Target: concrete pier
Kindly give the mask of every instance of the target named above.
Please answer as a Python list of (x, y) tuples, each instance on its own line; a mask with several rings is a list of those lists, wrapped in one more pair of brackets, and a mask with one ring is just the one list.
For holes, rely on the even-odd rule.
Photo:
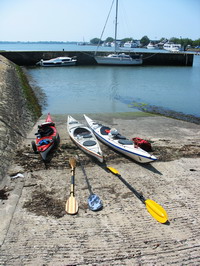
[[(61, 56), (71, 56), (69, 57), (77, 56), (77, 65), (96, 65), (97, 63), (94, 57), (94, 52), (88, 51), (30, 51), (1, 51), (0, 54), (2, 55), (16, 64), (22, 66), (34, 66), (39, 60), (43, 59), (45, 60)], [(167, 53), (151, 52), (153, 53), (145, 52), (137, 52), (137, 54), (141, 54), (143, 57), (143, 65), (150, 65), (173, 66), (193, 66), (193, 59), (194, 55), (182, 52), (176, 53)], [(111, 52), (98, 52), (98, 55), (105, 55)], [(129, 55), (134, 55), (134, 52), (130, 52)]]

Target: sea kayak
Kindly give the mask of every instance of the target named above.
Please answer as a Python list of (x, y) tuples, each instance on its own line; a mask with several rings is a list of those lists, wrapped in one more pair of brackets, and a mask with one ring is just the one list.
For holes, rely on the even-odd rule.
[(67, 127), (68, 132), (70, 137), (78, 147), (86, 153), (94, 157), (100, 161), (101, 162), (103, 162), (103, 155), (99, 144), (98, 141), (93, 133), (91, 129), (84, 125), (79, 122), (71, 116), (68, 116)]
[(48, 161), (50, 153), (56, 148), (60, 141), (60, 138), (54, 123), (51, 117), (50, 113), (48, 113), (47, 117), (44, 123), (38, 125), (38, 131), (35, 133), (36, 137), (36, 141), (32, 141), (32, 147), (34, 152), (40, 154), (43, 160), (44, 161)]
[(121, 135), (117, 130), (103, 125), (96, 122), (89, 118), (88, 116), (84, 115), (85, 118), (89, 126), (93, 131), (97, 138), (110, 147), (123, 154), (131, 158), (140, 163), (147, 163), (152, 162), (157, 160), (157, 158), (134, 144), (134, 142)]

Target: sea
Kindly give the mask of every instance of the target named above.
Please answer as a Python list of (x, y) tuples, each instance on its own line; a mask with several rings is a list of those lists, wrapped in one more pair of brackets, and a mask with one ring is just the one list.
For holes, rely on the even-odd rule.
[[(119, 113), (144, 111), (153, 113), (157, 113), (189, 121), (200, 123), (200, 55), (194, 55), (193, 67), (175, 66), (122, 66), (78, 66), (50, 68), (40, 67), (26, 67), (26, 71), (29, 77), (32, 87), (40, 89), (39, 97), (47, 99), (43, 105), (43, 114), (49, 112), (53, 114), (70, 114), (93, 113)], [(95, 46), (60, 43), (61, 44), (26, 43), (4, 44), (0, 43), (0, 50), (13, 51), (81, 51), (84, 53), (97, 50)], [(106, 47), (98, 47), (102, 51), (113, 49)], [(145, 50), (134, 48), (135, 52)], [(153, 50), (153, 52), (161, 52), (161, 50)], [(147, 48), (144, 52), (148, 52)]]

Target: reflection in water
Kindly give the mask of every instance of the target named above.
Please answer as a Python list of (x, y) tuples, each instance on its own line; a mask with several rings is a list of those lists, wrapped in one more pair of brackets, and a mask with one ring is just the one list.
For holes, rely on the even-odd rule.
[(200, 66), (200, 57), (195, 60), (193, 67), (177, 67), (155, 66), (118, 67), (108, 66), (81, 66), (57, 68), (31, 68), (27, 69), (28, 73), (32, 76), (37, 86), (41, 87), (47, 96), (47, 107), (44, 111), (48, 111), (55, 114), (86, 113), (106, 113), (123, 112), (138, 111), (137, 103), (141, 103), (145, 105), (172, 111), (192, 115), (199, 117), (200, 111), (200, 92), (199, 88), (200, 80), (199, 70)]
[(110, 88), (110, 98), (112, 102), (112, 111), (113, 113), (117, 112), (116, 102), (116, 98), (118, 90), (118, 80), (116, 68), (110, 68), (111, 72), (110, 75), (111, 73), (110, 81), (111, 79)]

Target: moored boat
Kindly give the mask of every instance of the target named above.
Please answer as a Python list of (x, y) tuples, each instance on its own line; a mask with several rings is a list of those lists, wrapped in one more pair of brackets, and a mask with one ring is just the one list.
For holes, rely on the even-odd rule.
[(181, 44), (175, 44), (171, 42), (168, 42), (163, 45), (163, 49), (173, 52), (177, 52), (181, 51)]
[(38, 61), (36, 65), (39, 65), (45, 67), (52, 67), (69, 66), (74, 66), (76, 64), (77, 60), (77, 59), (69, 57), (56, 57), (58, 58), (54, 58), (47, 60), (43, 60), (42, 58), (39, 62)]
[(132, 41), (129, 41), (124, 43), (124, 48), (138, 48), (138, 44), (137, 43)]
[(147, 163), (152, 162), (157, 160), (158, 159), (154, 156), (135, 145), (133, 141), (129, 140), (125, 137), (118, 133), (117, 129), (113, 129), (98, 123), (89, 118), (88, 116), (84, 115), (85, 118), (89, 126), (97, 137), (99, 139), (104, 143), (119, 152), (131, 158), (140, 163)]
[(129, 65), (133, 66), (134, 65), (141, 65), (142, 63), (142, 57), (139, 55), (135, 55), (131, 56), (124, 53), (113, 53), (115, 54), (110, 54), (107, 56), (95, 56), (95, 60), (96, 60), (98, 64), (105, 65), (127, 65), (125, 66)]
[(58, 132), (52, 119), (50, 113), (48, 113), (47, 117), (45, 122), (40, 125), (38, 125), (38, 130), (36, 134), (35, 132), (36, 137), (36, 141), (32, 141), (32, 147), (34, 152), (40, 154), (43, 160), (44, 161), (48, 161), (50, 153), (52, 152), (54, 148), (56, 148), (60, 141), (60, 138)]
[(97, 139), (96, 138), (91, 129), (84, 125), (79, 122), (71, 116), (69, 114), (67, 122), (67, 129), (71, 139), (72, 139), (79, 148), (89, 155), (94, 157), (100, 161), (101, 162), (103, 162), (103, 154), (101, 150), (100, 146)]
[[(118, 53), (117, 50), (119, 42), (117, 40), (117, 36), (118, 18), (118, 0), (116, 0), (116, 8), (115, 27), (115, 36), (113, 44), (114, 48), (114, 53), (110, 54), (106, 56), (97, 56), (95, 52), (95, 57), (94, 57), (98, 65), (116, 65), (125, 66), (142, 65), (143, 61), (142, 56), (138, 54), (131, 56), (124, 53)], [(112, 47), (112, 44), (111, 45)]]
[(147, 46), (147, 49), (157, 49), (157, 47), (154, 43), (150, 42)]

